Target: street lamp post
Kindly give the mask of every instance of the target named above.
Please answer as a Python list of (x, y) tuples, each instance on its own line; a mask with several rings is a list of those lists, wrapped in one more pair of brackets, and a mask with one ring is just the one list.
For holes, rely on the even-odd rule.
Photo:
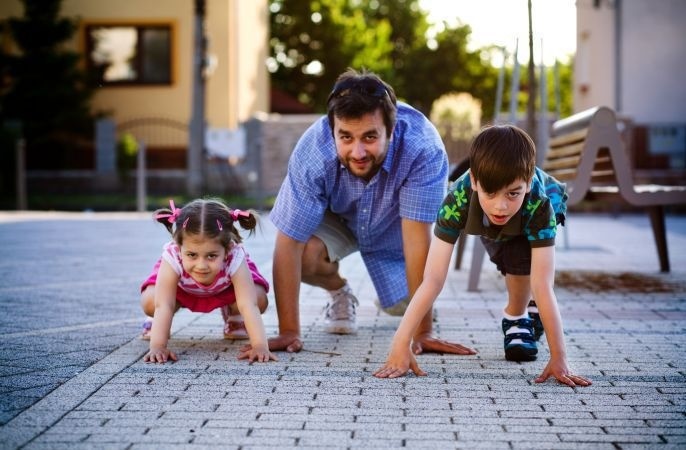
[(206, 59), (207, 41), (205, 29), (206, 0), (195, 0), (195, 17), (193, 59), (193, 66), (192, 113), (189, 130), (189, 143), (187, 157), (187, 191), (189, 196), (196, 197), (200, 195), (203, 187), (203, 167), (205, 144), (205, 88), (204, 75)]
[(538, 141), (537, 137), (535, 113), (536, 103), (536, 97), (537, 89), (536, 84), (534, 60), (533, 39), (532, 14), (532, 7), (531, 0), (528, 0), (528, 23), (529, 45), (528, 81), (528, 96), (526, 122), (526, 127), (527, 131), (534, 141)]

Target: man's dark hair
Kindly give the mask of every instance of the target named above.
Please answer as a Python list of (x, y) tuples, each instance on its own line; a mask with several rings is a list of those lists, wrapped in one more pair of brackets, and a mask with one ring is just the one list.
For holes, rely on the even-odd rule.
[(396, 121), (397, 101), (393, 88), (374, 73), (365, 71), (359, 72), (350, 68), (339, 76), (327, 101), (327, 113), (332, 134), (334, 127), (334, 117), (349, 119), (355, 119), (374, 112), (380, 107), (386, 129), (386, 134), (389, 139)]

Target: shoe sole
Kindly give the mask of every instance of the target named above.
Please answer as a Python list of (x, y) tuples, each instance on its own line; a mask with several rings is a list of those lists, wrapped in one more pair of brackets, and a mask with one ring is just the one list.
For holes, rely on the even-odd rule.
[(338, 334), (342, 335), (355, 334), (358, 332), (355, 328), (351, 328), (347, 326), (328, 326), (324, 328), (324, 331), (329, 334)]
[(534, 350), (524, 348), (519, 346), (516, 346), (505, 350), (505, 356), (507, 361), (524, 362), (534, 361), (537, 359), (537, 355), (538, 349), (532, 349)]
[(357, 326), (354, 320), (333, 320), (331, 321), (324, 321), (324, 331), (329, 334), (357, 334)]
[(249, 339), (249, 336), (246, 334), (242, 334), (238, 335), (234, 334), (224, 334), (224, 339), (231, 340), (244, 340)]

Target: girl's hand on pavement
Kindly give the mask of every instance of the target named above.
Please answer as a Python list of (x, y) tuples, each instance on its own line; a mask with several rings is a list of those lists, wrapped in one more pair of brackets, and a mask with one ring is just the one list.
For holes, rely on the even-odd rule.
[(278, 358), (273, 354), (266, 348), (254, 349), (252, 347), (246, 349), (245, 347), (239, 350), (238, 360), (247, 359), (251, 363), (255, 361), (257, 362), (261, 362), (278, 361)]
[(178, 361), (178, 358), (176, 354), (166, 348), (162, 348), (158, 349), (150, 349), (143, 359), (145, 362), (160, 363), (165, 363), (170, 359), (174, 361)]

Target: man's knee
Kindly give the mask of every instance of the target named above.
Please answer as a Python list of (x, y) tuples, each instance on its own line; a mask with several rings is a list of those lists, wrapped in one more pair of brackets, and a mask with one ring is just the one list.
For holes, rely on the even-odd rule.
[(403, 316), (406, 310), (409, 305), (411, 299), (412, 298), (408, 297), (404, 299), (389, 307), (382, 307), (378, 299), (375, 302), (376, 306), (387, 314), (393, 316)]
[(305, 246), (302, 257), (302, 276), (305, 277), (320, 275), (322, 274), (322, 269), (332, 263), (329, 261), (327, 249), (323, 241), (319, 238), (313, 235), (308, 241)]

